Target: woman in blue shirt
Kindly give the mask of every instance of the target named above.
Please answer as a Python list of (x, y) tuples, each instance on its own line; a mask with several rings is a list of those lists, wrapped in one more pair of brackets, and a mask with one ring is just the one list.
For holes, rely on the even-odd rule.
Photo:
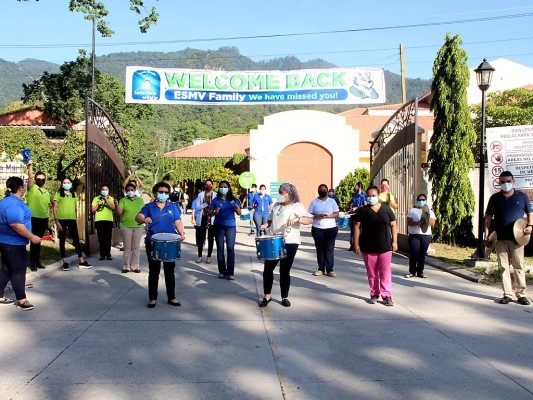
[[(157, 233), (173, 233), (178, 232), (182, 241), (185, 240), (185, 233), (181, 217), (181, 213), (177, 205), (169, 201), (170, 185), (165, 182), (160, 182), (155, 184), (152, 190), (155, 200), (145, 205), (136, 217), (137, 223), (145, 223), (149, 226), (145, 241), (146, 251), (149, 262), (149, 274), (148, 278), (149, 296), (148, 308), (153, 308), (156, 306), (158, 294), (158, 285), (161, 266), (161, 261), (152, 258), (152, 247), (151, 236)], [(163, 262), (167, 299), (168, 304), (180, 307), (181, 303), (177, 301), (175, 294), (175, 277), (174, 273), (175, 261)]]
[[(235, 257), (234, 250), (236, 234), (236, 224), (235, 213), (241, 215), (241, 202), (233, 195), (229, 181), (220, 181), (217, 197), (213, 199), (209, 207), (208, 215), (214, 215), (215, 238), (217, 249), (217, 258), (219, 274), (218, 277), (221, 279), (225, 278), (229, 280), (234, 280), (234, 273)], [(224, 248), (224, 241), (225, 239), (228, 254), (226, 263)]]
[(268, 229), (261, 232), (260, 227), (267, 223), (268, 217), (272, 208), (273, 201), (270, 195), (266, 194), (266, 187), (263, 183), (260, 187), (259, 193), (255, 195), (252, 201), (252, 206), (254, 209), (254, 220), (256, 227), (257, 236), (261, 236), (262, 233), (267, 235)]
[(7, 284), (10, 280), (17, 300), (16, 304), (19, 309), (24, 310), (31, 310), (35, 307), (27, 300), (25, 290), (27, 257), (26, 246), (30, 241), (37, 245), (41, 243), (41, 238), (31, 233), (31, 219), (32, 215), (30, 209), (22, 200), (26, 191), (22, 179), (14, 176), (7, 179), (6, 184), (7, 189), (6, 196), (0, 203), (0, 248), (2, 267), (0, 270), (0, 304), (5, 305), (14, 304), (13, 300), (4, 297), (4, 292)]

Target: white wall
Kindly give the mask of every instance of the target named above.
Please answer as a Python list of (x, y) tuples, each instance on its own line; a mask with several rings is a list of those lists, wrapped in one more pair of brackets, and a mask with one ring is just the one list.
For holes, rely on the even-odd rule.
[(269, 191), (268, 183), (277, 181), (277, 158), (284, 148), (292, 144), (300, 142), (310, 142), (315, 143), (325, 148), (333, 155), (333, 186), (337, 186), (342, 179), (356, 168), (362, 167), (359, 162), (360, 157), (359, 144), (359, 131), (346, 124), (346, 120), (344, 116), (317, 111), (305, 110), (294, 110), (275, 114), (265, 117), (264, 124), (250, 131), (250, 170), (256, 176), (258, 185), (264, 183)]

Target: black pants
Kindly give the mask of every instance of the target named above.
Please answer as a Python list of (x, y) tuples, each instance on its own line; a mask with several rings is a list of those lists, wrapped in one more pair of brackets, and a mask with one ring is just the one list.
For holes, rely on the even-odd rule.
[[(48, 218), (41, 218), (31, 217), (32, 227), (32, 234), (33, 234), (39, 237), (43, 237), (46, 230), (48, 228), (49, 222)], [(41, 244), (35, 244), (30, 242), (30, 265), (32, 268), (37, 268), (41, 264), (40, 259)]]
[(95, 221), (95, 227), (97, 231), (97, 235), (98, 239), (100, 257), (110, 257), (113, 225), (113, 221)]
[(285, 247), (287, 256), (280, 260), (265, 260), (264, 264), (263, 279), (264, 294), (271, 294), (274, 277), (274, 270), (279, 261), (280, 263), (280, 289), (282, 298), (288, 298), (291, 279), (290, 272), (299, 244), (285, 244)]
[(431, 235), (413, 234), (409, 234), (408, 238), (409, 248), (409, 273), (418, 276), (423, 274), (425, 261), (425, 257), (430, 244), (432, 236)]
[(25, 245), (12, 245), (0, 243), (1, 262), (2, 262), (0, 273), (0, 297), (4, 297), (4, 292), (7, 284), (10, 280), (17, 300), (21, 300), (26, 298), (25, 288), (26, 276), (27, 254)]
[(66, 256), (65, 246), (66, 236), (66, 231), (68, 230), (70, 234), (76, 252), (79, 258), (81, 258), (82, 254), (78, 231), (77, 224), (76, 220), (59, 220), (60, 225), (62, 226), (62, 230), (58, 231), (60, 255), (64, 259)]
[(323, 229), (312, 227), (312, 234), (315, 244), (317, 256), (318, 270), (325, 272), (329, 272), (333, 271), (334, 263), (334, 252), (335, 242), (338, 232), (338, 227), (336, 226), (332, 228)]
[[(157, 300), (158, 294), (158, 286), (161, 267), (161, 261), (152, 259), (151, 252), (152, 254), (152, 244), (150, 240), (146, 240), (145, 243), (146, 251), (149, 262), (149, 274), (148, 278), (149, 300)], [(175, 299), (175, 276), (174, 272), (175, 266), (175, 261), (170, 262), (163, 262), (166, 290), (167, 298), (169, 301)]]
[(215, 226), (211, 225), (208, 229), (207, 227), (207, 216), (204, 216), (203, 215), (200, 228), (195, 226), (196, 234), (196, 242), (198, 253), (198, 257), (202, 257), (203, 250), (205, 241), (207, 235), (208, 248), (207, 257), (211, 257), (214, 245), (215, 235)]

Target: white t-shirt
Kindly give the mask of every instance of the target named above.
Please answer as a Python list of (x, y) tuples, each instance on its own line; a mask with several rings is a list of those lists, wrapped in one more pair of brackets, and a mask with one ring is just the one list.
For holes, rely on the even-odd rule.
[[(413, 208), (408, 211), (407, 217), (412, 219), (413, 222), (419, 222), (421, 217), (422, 212), (422, 208)], [(421, 228), (418, 224), (418, 226), (408, 226), (408, 233), (410, 234), (414, 234), (431, 235), (432, 231), (431, 226), (428, 226), (428, 228), (426, 232), (422, 232)], [(433, 211), (434, 210), (430, 210), (430, 219), (436, 219), (436, 217)]]
[[(315, 198), (311, 203), (309, 209), (309, 213), (314, 214), (322, 214), (329, 215), (339, 211), (338, 205), (334, 199), (328, 197), (324, 200), (319, 198)], [(313, 219), (313, 227), (321, 229), (327, 229), (336, 227), (336, 218), (328, 218), (320, 219), (316, 218), (318, 219)]]
[(301, 244), (300, 231), (300, 222), (296, 223), (279, 231), (277, 231), (281, 226), (286, 225), (288, 221), (296, 218), (307, 217), (312, 217), (312, 215), (306, 211), (302, 203), (297, 203), (289, 204), (284, 206), (277, 202), (273, 207), (269, 215), (268, 220), (272, 221), (270, 228), (273, 233), (283, 234), (285, 238), (285, 243), (292, 244)]

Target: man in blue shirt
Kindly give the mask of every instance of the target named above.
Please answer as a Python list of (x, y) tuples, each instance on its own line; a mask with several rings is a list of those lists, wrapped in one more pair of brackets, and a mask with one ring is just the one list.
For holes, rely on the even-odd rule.
[(244, 201), (244, 205), (246, 205), (248, 209), (250, 218), (250, 235), (254, 235), (255, 233), (254, 226), (255, 228), (254, 217), (254, 213), (255, 211), (252, 205), (254, 196), (256, 195), (257, 188), (257, 184), (252, 184), (250, 191), (247, 194)]
[[(524, 218), (525, 213), (527, 217), (527, 225), (522, 232), (526, 235), (531, 235), (533, 226), (533, 214), (528, 195), (514, 188), (515, 181), (511, 171), (505, 171), (500, 174), (499, 181), (501, 190), (490, 197), (485, 214), (484, 225), (484, 234), (485, 244), (488, 245), (489, 231), (491, 227), (496, 231), (497, 237), (495, 249), (497, 254), (504, 295), (499, 301), (500, 304), (508, 304), (514, 291), (518, 304), (529, 305), (530, 303), (526, 295), (526, 281), (524, 269), (524, 247), (516, 242), (513, 231), (513, 227), (516, 220)], [(510, 274), (510, 264), (514, 269), (514, 290)]]
[(363, 189), (363, 185), (360, 181), (355, 184), (353, 195), (352, 193), (352, 201), (351, 210), (353, 214), (350, 218), (350, 245), (348, 251), (353, 251), (353, 239), (355, 220), (355, 213), (357, 212), (358, 208), (363, 206), (367, 204), (367, 200), (366, 195)]

